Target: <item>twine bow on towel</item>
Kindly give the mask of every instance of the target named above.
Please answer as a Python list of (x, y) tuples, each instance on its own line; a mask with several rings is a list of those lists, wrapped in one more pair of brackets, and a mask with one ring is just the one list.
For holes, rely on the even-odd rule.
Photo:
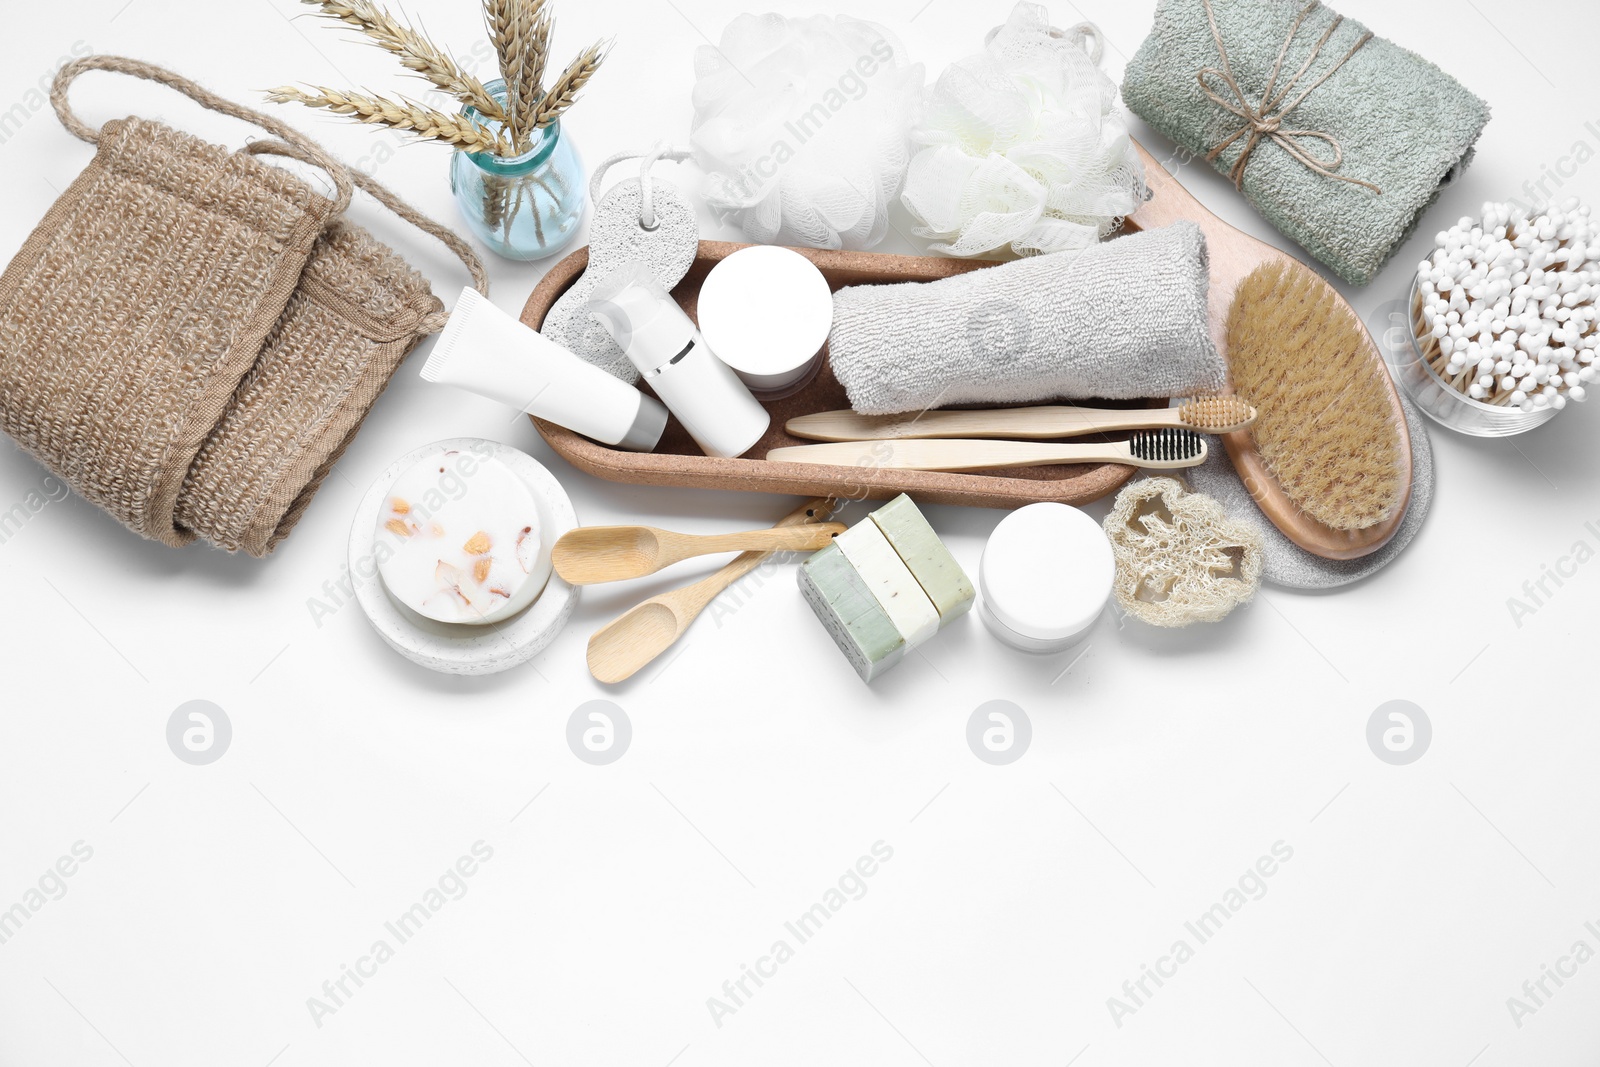
[[(1284, 101), (1316, 61), (1330, 38), (1344, 20), (1336, 15), (1298, 71), (1279, 89), (1277, 84), (1290, 49), (1305, 20), (1321, 6), (1320, 0), (1313, 0), (1298, 14), (1283, 44), (1259, 104), (1252, 105), (1236, 79), (1210, 0), (1202, 0), (1221, 62), (1221, 68), (1208, 67), (1198, 72), (1197, 79), (1204, 94), (1214, 103), (1244, 121), (1242, 126), (1207, 152), (1206, 160), (1213, 163), (1223, 152), (1242, 139), (1247, 139), (1229, 175), (1240, 189), (1248, 160), (1263, 140), (1271, 140), (1308, 169), (1321, 176), (1362, 186), (1381, 196), (1383, 190), (1371, 183), (1336, 173), (1343, 161), (1342, 147), (1336, 138), (1325, 132), (1284, 127), (1282, 120), (1374, 37), (1370, 31), (1363, 34), (1342, 58), (1285, 105)], [(1297, 141), (1307, 138), (1322, 140), (1332, 147), (1332, 159), (1320, 159), (1306, 151)], [(1208, 78), (1218, 78), (1232, 95), (1231, 100), (1209, 85)]]

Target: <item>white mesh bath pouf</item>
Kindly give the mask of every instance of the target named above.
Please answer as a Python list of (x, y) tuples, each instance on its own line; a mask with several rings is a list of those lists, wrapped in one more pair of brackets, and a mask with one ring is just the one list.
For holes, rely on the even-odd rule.
[(712, 210), (735, 219), (751, 242), (860, 250), (880, 244), (889, 229), (889, 209), (902, 187), (911, 147), (907, 136), (923, 86), (923, 65), (910, 63), (897, 40), (882, 26), (844, 16), (789, 19), (776, 14), (743, 14), (726, 26), (718, 45), (696, 49), (693, 136), (696, 161), (708, 175), (701, 190)]
[(976, 256), (1006, 247), (1019, 256), (1084, 249), (1113, 231), (1146, 197), (1143, 170), (1119, 106), (1117, 86), (1098, 68), (1103, 50), (1098, 29), (1086, 23), (1064, 32), (1051, 27), (1045, 7), (1025, 2), (1016, 6), (1006, 24), (990, 32), (983, 52), (953, 64), (940, 75), (910, 136), (919, 147), (910, 164), (902, 201), (922, 225), (914, 232), (935, 240), (934, 250), (957, 256)]

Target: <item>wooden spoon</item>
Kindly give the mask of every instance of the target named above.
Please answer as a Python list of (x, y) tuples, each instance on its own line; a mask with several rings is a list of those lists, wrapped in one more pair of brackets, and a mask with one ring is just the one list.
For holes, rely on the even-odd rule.
[[(1382, 356), (1358, 314), (1349, 309), (1355, 323), (1366, 337), (1366, 356), (1381, 366), (1405, 462), (1406, 494), (1392, 515), (1370, 528), (1348, 531), (1331, 528), (1303, 512), (1286, 494), (1269, 470), (1247, 429), (1221, 435), (1236, 470), (1258, 507), (1295, 544), (1316, 556), (1338, 560), (1359, 558), (1378, 550), (1395, 535), (1407, 511), (1412, 478), (1410, 437), (1405, 415)], [(1184, 219), (1197, 225), (1206, 236), (1210, 279), (1208, 306), (1211, 335), (1220, 353), (1227, 359), (1227, 321), (1238, 284), (1259, 267), (1273, 262), (1298, 263), (1290, 255), (1229, 225), (1208, 210), (1142, 146), (1135, 142), (1152, 196), (1127, 221), (1138, 230), (1156, 229)], [(1329, 284), (1332, 299), (1350, 309), (1349, 303)]]
[(817, 551), (848, 527), (838, 522), (791, 527), (780, 527), (718, 535), (689, 535), (646, 526), (596, 526), (573, 529), (556, 541), (552, 557), (556, 572), (569, 583), (579, 585), (626, 580), (646, 576), (685, 559), (707, 554), (741, 551)]
[[(646, 600), (593, 634), (588, 644), (587, 662), (593, 676), (602, 683), (613, 684), (626, 680), (671, 647), (684, 633), (703, 609), (723, 590), (770, 558), (772, 551), (750, 551), (744, 553), (717, 572), (696, 583)], [(830, 517), (836, 502), (815, 498), (780, 521), (774, 529), (820, 524)]]

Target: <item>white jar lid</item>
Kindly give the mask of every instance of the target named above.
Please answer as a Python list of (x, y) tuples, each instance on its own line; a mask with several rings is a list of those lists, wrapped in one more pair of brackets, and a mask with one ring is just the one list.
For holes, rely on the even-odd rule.
[(832, 294), (822, 272), (806, 257), (785, 247), (756, 245), (738, 250), (719, 262), (708, 274), (698, 296), (697, 308), (699, 328), (711, 350), (754, 389), (777, 389), (792, 384), (809, 371), (829, 336), (833, 314)]
[(1010, 630), (1033, 640), (1052, 641), (1068, 639), (1086, 630), (1102, 612), (1113, 588), (1115, 565), (1111, 547), (1100, 525), (1082, 511), (1060, 503), (1037, 503), (1020, 508), (1002, 520), (988, 540), (980, 564), (980, 587), (987, 609)]

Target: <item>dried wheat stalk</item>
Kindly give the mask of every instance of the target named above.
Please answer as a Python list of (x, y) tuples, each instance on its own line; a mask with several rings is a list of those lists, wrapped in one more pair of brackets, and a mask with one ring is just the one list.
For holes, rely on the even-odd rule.
[(540, 100), (534, 119), (534, 126), (541, 129), (555, 122), (576, 100), (578, 94), (588, 83), (605, 59), (606, 43), (602, 41), (590, 47), (573, 60), (552, 85), (548, 93)]
[(399, 57), (403, 66), (425, 78), (434, 85), (474, 108), (491, 120), (504, 121), (504, 111), (480, 80), (462, 70), (447, 53), (422, 34), (401, 22), (382, 7), (367, 0), (301, 0), (306, 4), (317, 7), (322, 14), (356, 28), (376, 44)]
[(516, 6), (516, 0), (484, 0), (484, 15), (491, 41), (495, 48), (502, 79), (506, 78), (511, 68), (514, 49), (512, 26), (513, 16)]
[(488, 23), (506, 93), (505, 122), (513, 147), (521, 141), (523, 128), (522, 115), (519, 111), (520, 85), (523, 79), (523, 58), (527, 52), (532, 26), (527, 0), (485, 0), (485, 16)]
[(538, 92), (542, 92), (549, 52), (550, 41), (553, 34), (554, 18), (553, 13), (544, 6), (541, 0), (541, 9), (536, 20), (530, 47), (529, 61), (530, 77)]
[(316, 95), (289, 88), (276, 91), (272, 98), (278, 102), (293, 101), (416, 132), (420, 135), (476, 151), (490, 151), (499, 156), (519, 154), (530, 149), (534, 133), (555, 123), (570, 107), (605, 59), (606, 42), (597, 42), (571, 62), (546, 93), (544, 86), (554, 22), (547, 0), (483, 0), (484, 15), (506, 89), (505, 102), (497, 101), (479, 79), (467, 73), (442, 49), (373, 0), (302, 0), (325, 16), (352, 27), (400, 59), (402, 65), (458, 99), (503, 128), (504, 136), (476, 130), (471, 122), (445, 115), (417, 103), (318, 88)]
[(544, 73), (547, 60), (551, 22), (543, 0), (521, 0), (521, 18), (527, 24), (520, 36), (521, 50), (515, 58), (515, 80), (508, 82), (508, 97), (515, 119), (515, 138), (517, 151), (526, 151), (531, 145), (538, 105), (543, 94)]
[(338, 114), (354, 116), (363, 122), (379, 124), (413, 132), (419, 136), (443, 142), (471, 151), (500, 155), (506, 152), (505, 142), (488, 131), (461, 117), (442, 113), (414, 102), (340, 91), (316, 85), (312, 93), (289, 85), (269, 91), (268, 100), (277, 103), (297, 102), (309, 107), (325, 109)]

